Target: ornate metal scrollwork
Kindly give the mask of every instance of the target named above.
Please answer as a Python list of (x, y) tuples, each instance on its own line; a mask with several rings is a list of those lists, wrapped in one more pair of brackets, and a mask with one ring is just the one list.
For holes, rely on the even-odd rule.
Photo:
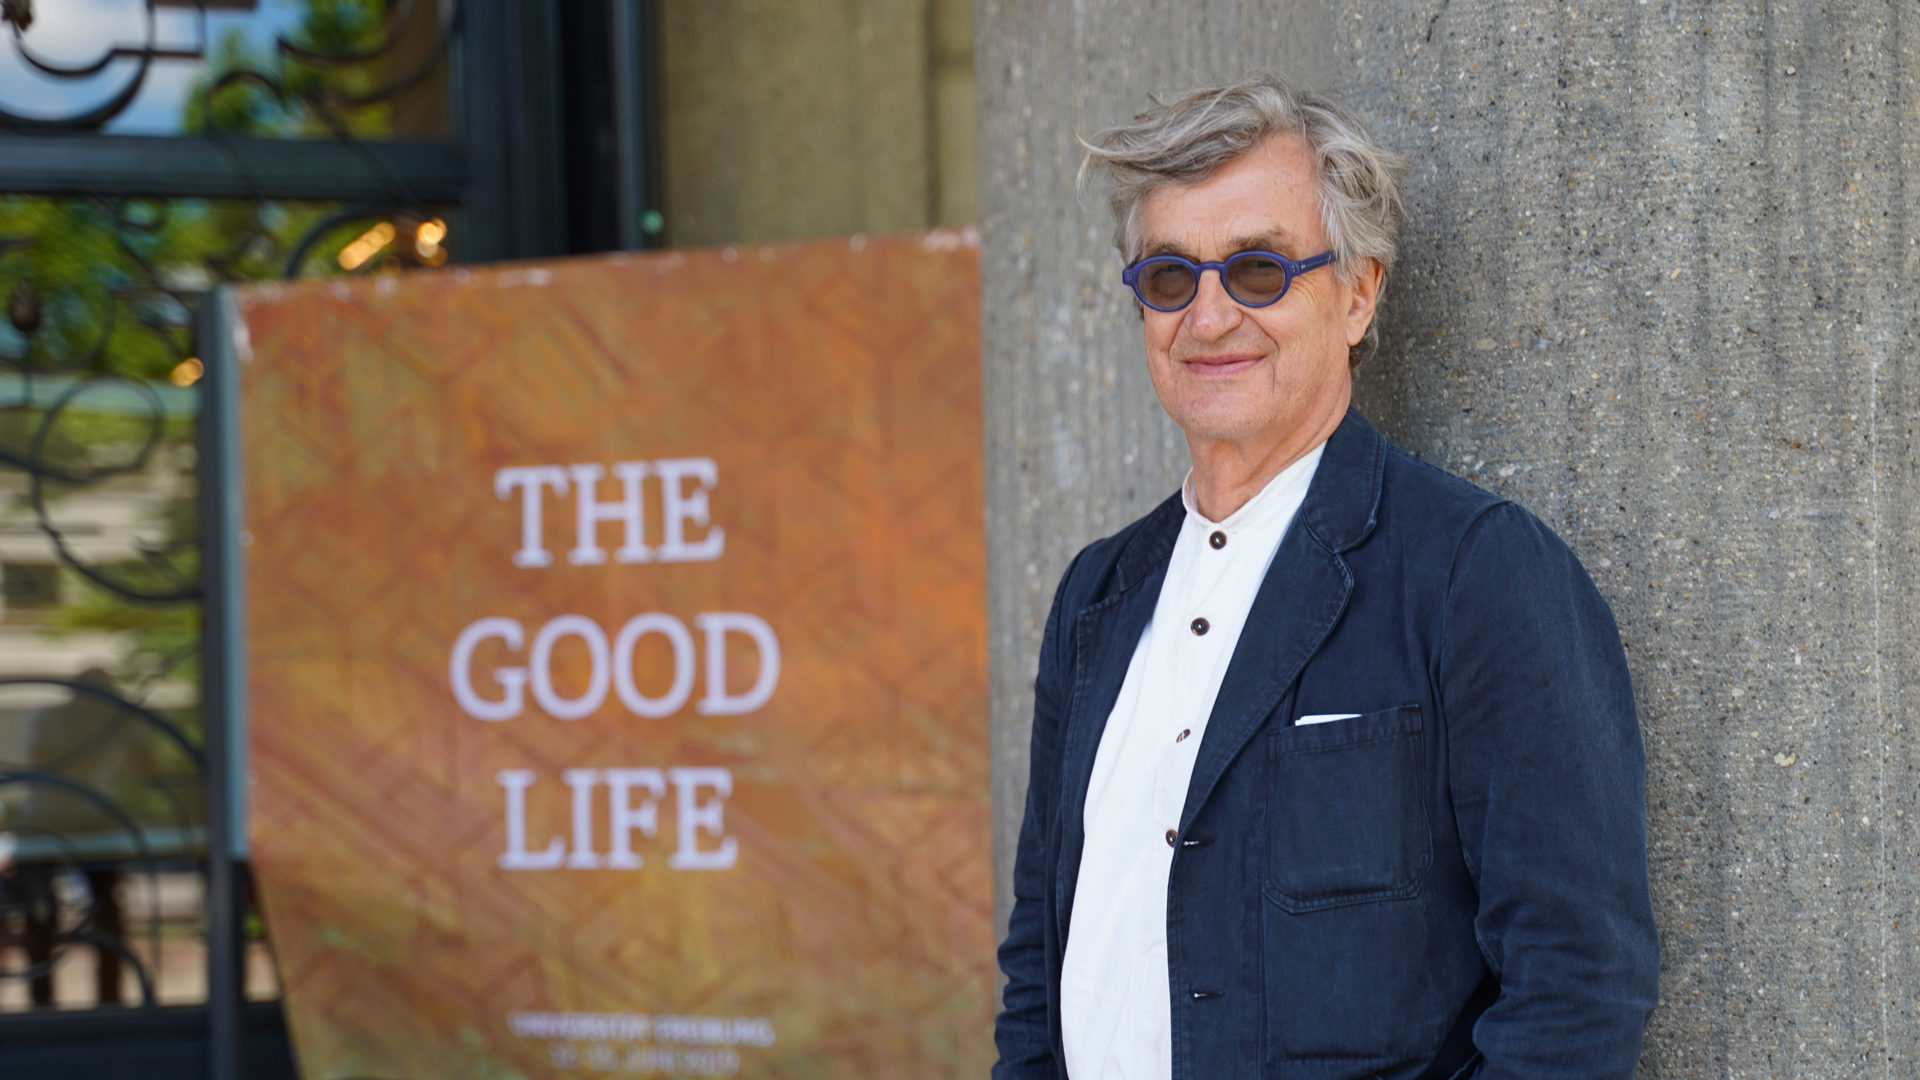
[[(5, 24), (16, 56), (24, 65), (56, 83), (73, 85), (102, 76), (118, 61), (132, 61), (132, 67), (103, 100), (62, 116), (30, 116), (0, 100), (0, 128), (36, 132), (97, 131), (125, 112), (139, 94), (156, 64), (167, 62), (200, 62), (208, 55), (207, 4), (203, 1), (190, 4), (199, 17), (197, 41), (187, 46), (164, 46), (159, 39), (159, 9), (186, 6), (178, 1), (144, 0), (142, 6), (143, 42), (103, 42), (96, 58), (75, 63), (59, 63), (34, 50), (28, 35), (34, 23), (34, 0), (0, 0), (0, 22)], [(457, 30), (458, 5), (449, 0), (435, 6), (435, 43), (412, 66), (362, 91), (320, 77), (303, 90), (310, 102), (333, 110), (385, 101), (423, 81), (446, 55)], [(277, 35), (274, 44), (275, 55), (327, 73), (363, 66), (389, 57), (424, 12), (417, 0), (398, 0), (390, 6), (378, 39), (366, 45), (331, 51)]]
[(146, 42), (137, 45), (107, 44), (96, 60), (76, 65), (61, 65), (38, 55), (24, 39), (33, 22), (33, 0), (7, 0), (0, 10), (0, 19), (8, 24), (16, 54), (31, 68), (55, 80), (87, 80), (103, 72), (116, 60), (132, 58), (136, 66), (121, 86), (104, 101), (70, 116), (38, 118), (16, 113), (0, 102), (0, 127), (30, 130), (96, 130), (126, 109), (137, 96), (156, 60), (193, 60), (201, 58), (203, 49), (171, 50), (158, 45), (158, 36), (157, 0), (148, 0), (145, 9)]
[[(99, 336), (88, 348), (49, 360), (46, 348), (30, 364), (47, 299), (29, 279), (16, 282), (7, 299), (9, 321), (28, 346), (19, 358), (0, 354), (0, 371), (10, 367), (19, 373), (27, 400), (0, 403), (0, 409), (31, 406), (32, 380), (36, 374), (59, 370), (82, 376), (43, 409), (27, 447), (0, 446), (0, 464), (27, 472), (34, 516), (62, 562), (101, 587), (132, 601), (183, 602), (199, 598), (178, 544), (141, 547), (148, 580), (137, 581), (90, 565), (76, 554), (48, 508), (47, 484), (83, 485), (144, 468), (162, 439), (164, 417), (150, 387), (137, 380), (122, 380), (150, 402), (146, 439), (123, 464), (85, 469), (64, 467), (47, 458), (48, 439), (79, 396), (130, 373), (113, 370), (112, 348), (128, 298), (140, 295), (165, 299), (175, 314), (170, 320), (142, 316), (139, 327), (173, 353), (176, 366), (198, 363), (186, 330), (199, 294), (209, 285), (266, 276), (240, 265), (250, 255), (259, 269), (272, 264), (288, 279), (313, 271), (314, 253), (343, 236), (354, 236), (323, 270), (359, 274), (389, 267), (436, 266), (448, 258), (447, 227), (369, 152), (341, 111), (382, 101), (421, 83), (446, 56), (458, 26), (459, 6), (451, 0), (433, 5), (395, 0), (374, 42), (331, 51), (279, 36), (275, 54), (324, 73), (343, 72), (386, 58), (429, 6), (437, 15), (433, 44), (407, 69), (365, 90), (323, 78), (299, 80), (296, 90), (282, 71), (240, 69), (218, 74), (202, 87), (197, 101), (205, 135), (231, 151), (233, 134), (222, 127), (216, 104), (223, 94), (247, 90), (268, 94), (281, 109), (299, 108), (343, 143), (361, 152), (355, 156), (389, 193), (383, 204), (348, 207), (321, 215), (296, 236), (285, 238), (268, 223), (272, 194), (236, 152), (228, 156), (254, 190), (251, 218), (223, 250), (202, 254), (197, 278), (183, 288), (143, 253), (139, 238), (157, 233), (171, 212), (167, 202), (151, 200), (95, 200), (109, 218), (118, 249), (138, 279), (116, 285), (98, 281)], [(185, 49), (163, 48), (156, 41), (159, 0), (144, 0), (145, 43), (104, 45), (98, 60), (62, 66), (32, 52), (26, 38), (35, 18), (32, 0), (5, 0), (0, 14), (23, 61), (57, 80), (91, 78), (120, 58), (138, 61), (127, 83), (106, 104), (55, 120), (25, 117), (0, 103), (0, 127), (91, 131), (127, 107), (154, 62), (205, 59), (205, 3), (195, 4), (201, 23), (201, 44)], [(59, 243), (56, 237), (0, 237), (0, 256), (44, 242)]]
[[(16, 393), (0, 393), (0, 468), (25, 474), (24, 504), (58, 562), (115, 602), (162, 613), (201, 600), (199, 545), (190, 525), (132, 543), (132, 556), (102, 563), (63, 516), (63, 499), (128, 481), (185, 450), (156, 378), (190, 384), (200, 371), (191, 315), (205, 291), (217, 284), (319, 273), (367, 273), (439, 264), (449, 257), (448, 226), (369, 150), (368, 115), (429, 79), (450, 54), (460, 26), (458, 0), (369, 0), (369, 10), (385, 9), (374, 32), (328, 47), (280, 34), (267, 63), (207, 74), (190, 106), (186, 125), (223, 150), (252, 197), (227, 204), (102, 196), (79, 190), (48, 203), (85, 227), (99, 262), (77, 277), (43, 274), (47, 260), (87, 246), (47, 225), (0, 237), (0, 281), (7, 331), (0, 330), (0, 374)], [(141, 952), (129, 945), (114, 898), (121, 873), (143, 875), (154, 898), (162, 868), (191, 866), (199, 856), (204, 796), (184, 797), (172, 782), (138, 790), (144, 811), (128, 804), (128, 794), (87, 778), (88, 765), (128, 739), (156, 743), (187, 772), (187, 787), (204, 786), (206, 763), (199, 744), (168, 717), (95, 678), (0, 678), (0, 689), (28, 684), (61, 689), (111, 716), (80, 741), (48, 756), (0, 762), (0, 944), (9, 926), (28, 928), (29, 963), (0, 971), (0, 981), (25, 980), (40, 998), (55, 968), (76, 952), (96, 955), (103, 988), (130, 970), (145, 1005), (156, 1001), (158, 940)], [(135, 41), (103, 41), (95, 54), (70, 62), (34, 48), (35, 0), (0, 0), (0, 30), (20, 62), (57, 86), (105, 87), (97, 98), (60, 115), (33, 115), (24, 103), (0, 101), (0, 136), (98, 132), (128, 111), (161, 64), (210, 61), (206, 2), (139, 0), (141, 33)], [(348, 148), (385, 197), (365, 204), (319, 207), (290, 203), (252, 172), (237, 140), (279, 135), (321, 136)], [(81, 832), (5, 815), (9, 791), (32, 803), (57, 798), (88, 809), (98, 826)], [(162, 44), (161, 8), (192, 8), (199, 34), (191, 45)], [(184, 253), (166, 239), (198, 220), (217, 219), (199, 247)], [(106, 442), (85, 435), (103, 400), (115, 402), (116, 437)], [(271, 122), (262, 128), (240, 104), (251, 94)], [(60, 717), (45, 711), (30, 723), (55, 723)], [(145, 913), (157, 936), (158, 909)]]
[[(205, 769), (202, 751), (181, 729), (156, 711), (127, 701), (96, 672), (78, 679), (0, 677), (0, 686), (42, 686), (67, 690), (68, 703), (30, 711), (23, 720), (31, 729), (21, 741), (38, 759), (0, 762), (0, 795), (15, 796), (0, 803), (0, 840), (0, 923), (20, 928), (26, 951), (25, 965), (0, 968), (0, 979), (28, 982), (37, 1003), (51, 1003), (52, 973), (74, 945), (90, 946), (96, 954), (102, 998), (117, 1002), (119, 974), (123, 966), (134, 973), (143, 1005), (157, 1004), (154, 966), (160, 962), (159, 876), (164, 849), (173, 848), (176, 861), (197, 843), (197, 827), (179, 794), (124, 766), (125, 751), (142, 739), (153, 740), (181, 756), (199, 775)], [(117, 887), (128, 871), (146, 877), (148, 899), (146, 957), (137, 954), (126, 939)], [(129, 782), (152, 789), (170, 809), (170, 823), (159, 825), (127, 803)], [(86, 902), (64, 913), (57, 894), (61, 881), (83, 881), (87, 884)]]

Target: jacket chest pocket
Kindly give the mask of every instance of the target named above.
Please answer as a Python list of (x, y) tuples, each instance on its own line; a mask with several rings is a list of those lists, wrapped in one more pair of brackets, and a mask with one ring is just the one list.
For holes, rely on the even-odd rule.
[(1276, 729), (1267, 739), (1274, 783), (1268, 794), (1268, 867), (1264, 893), (1284, 910), (1297, 914), (1331, 907), (1414, 896), (1431, 858), (1426, 740), (1419, 705), (1405, 705), (1348, 719)]

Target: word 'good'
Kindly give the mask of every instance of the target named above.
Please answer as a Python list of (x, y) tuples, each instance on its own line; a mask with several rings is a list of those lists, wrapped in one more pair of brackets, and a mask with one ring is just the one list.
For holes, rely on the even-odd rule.
[[(609, 687), (628, 712), (643, 718), (667, 717), (681, 709), (692, 695), (697, 666), (695, 640), (683, 621), (665, 612), (646, 612), (627, 620), (610, 642), (600, 625), (584, 615), (560, 615), (546, 622), (534, 636), (526, 664), (494, 667), (490, 673), (503, 695), (489, 700), (476, 691), (472, 676), (473, 654), (485, 640), (500, 640), (508, 650), (519, 651), (525, 643), (522, 623), (510, 618), (494, 616), (478, 619), (463, 630), (453, 647), (449, 671), (452, 692), (462, 711), (479, 720), (504, 721), (521, 715), (528, 689), (541, 711), (557, 719), (579, 719), (593, 714), (605, 703)], [(693, 623), (703, 631), (705, 694), (694, 706), (700, 715), (742, 715), (761, 708), (772, 696), (779, 680), (781, 657), (777, 635), (763, 618), (746, 612), (711, 612), (694, 615)], [(657, 633), (671, 646), (674, 678), (663, 692), (649, 696), (634, 684), (633, 653), (641, 638)], [(552, 682), (552, 654), (557, 644), (570, 636), (585, 644), (590, 662), (586, 688), (574, 698), (561, 695)], [(759, 654), (760, 667), (752, 686), (740, 694), (728, 692), (726, 634), (740, 633), (752, 640)]]

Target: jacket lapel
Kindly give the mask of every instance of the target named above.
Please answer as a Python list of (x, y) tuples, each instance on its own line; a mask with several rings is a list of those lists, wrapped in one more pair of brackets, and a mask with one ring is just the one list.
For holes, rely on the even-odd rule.
[(1343, 560), (1313, 539), (1296, 521), (1283, 541), (1270, 570), (1261, 585), (1225, 675), (1198, 752), (1180, 824), (1183, 834), (1228, 766), (1259, 729), (1342, 614), (1352, 587), (1352, 576)]
[(1180, 825), (1184, 834), (1227, 768), (1267, 720), (1287, 690), (1339, 620), (1352, 591), (1353, 577), (1341, 554), (1363, 540), (1375, 523), (1386, 449), (1384, 440), (1352, 409), (1327, 444), (1308, 491), (1256, 595), (1214, 705), (1196, 760)]

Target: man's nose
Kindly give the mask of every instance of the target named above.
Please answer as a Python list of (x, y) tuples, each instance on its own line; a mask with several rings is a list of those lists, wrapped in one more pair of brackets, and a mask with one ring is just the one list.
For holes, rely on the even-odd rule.
[(1220, 271), (1210, 269), (1201, 272), (1195, 297), (1188, 310), (1187, 319), (1189, 332), (1196, 338), (1203, 341), (1215, 341), (1234, 330), (1244, 318), (1244, 310), (1226, 293)]

